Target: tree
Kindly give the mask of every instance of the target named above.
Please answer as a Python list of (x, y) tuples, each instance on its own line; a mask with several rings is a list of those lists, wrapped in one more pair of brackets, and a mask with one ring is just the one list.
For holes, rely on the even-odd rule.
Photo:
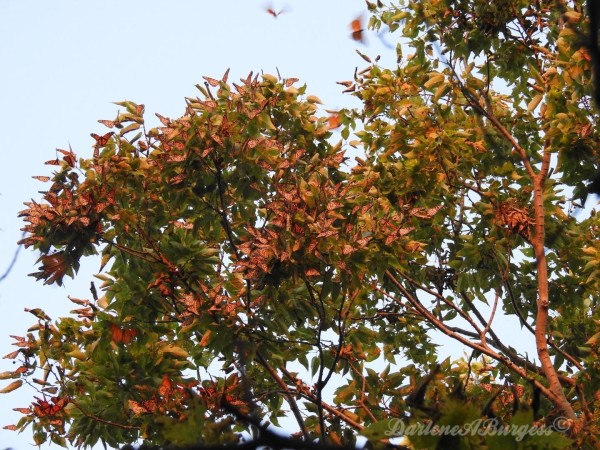
[[(318, 116), (319, 99), (294, 86), (298, 80), (249, 76), (239, 84), (207, 78), (198, 98), (187, 98), (187, 113), (177, 120), (159, 116), (163, 127), (145, 130), (142, 105), (124, 101), (117, 119), (101, 122), (114, 131), (97, 136), (93, 157), (79, 160), (70, 149), (49, 163), (58, 167), (41, 202), (27, 202), (25, 245), (41, 252), (38, 279), (55, 284), (76, 273), (81, 257), (101, 253), (100, 286), (91, 285), (91, 299), (69, 299), (80, 307), (71, 316), (52, 321), (41, 309), (30, 310), (38, 319), (25, 337), (15, 337), (18, 350), (8, 356), (23, 364), (2, 378), (16, 378), (3, 392), (14, 390), (24, 382), (36, 384), (41, 392), (14, 429), (32, 426), (35, 440), (81, 445), (137, 443), (183, 445), (239, 442), (241, 430), (255, 436), (266, 435), (259, 423), (278, 424), (282, 417), (296, 421), (297, 437), (306, 443), (354, 445), (358, 433), (382, 445), (400, 423), (408, 442), (418, 448), (598, 448), (598, 294), (600, 255), (599, 224), (595, 212), (583, 220), (576, 216), (599, 169), (597, 111), (592, 103), (591, 59), (580, 37), (587, 27), (581, 2), (454, 0), (426, 0), (395, 7), (368, 3), (372, 27), (400, 30), (408, 42), (397, 45), (398, 67), (392, 70), (371, 63), (343, 85), (363, 102), (363, 109), (340, 111), (334, 120)], [(500, 314), (528, 333), (538, 352), (534, 359), (505, 344), (495, 330)], [(480, 433), (409, 433), (406, 427), (428, 424), (465, 427), (483, 418), (496, 420)], [(438, 330), (470, 351), (467, 359), (440, 360), (430, 331)], [(346, 146), (361, 147), (366, 155), (346, 170)], [(331, 128), (340, 124), (343, 141), (333, 145)]]

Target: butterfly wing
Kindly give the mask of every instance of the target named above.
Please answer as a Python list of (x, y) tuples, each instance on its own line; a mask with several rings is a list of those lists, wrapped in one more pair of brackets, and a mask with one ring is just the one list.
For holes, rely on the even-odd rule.
[(362, 18), (358, 17), (351, 22), (350, 27), (352, 31), (351, 38), (356, 41), (363, 42), (363, 29)]

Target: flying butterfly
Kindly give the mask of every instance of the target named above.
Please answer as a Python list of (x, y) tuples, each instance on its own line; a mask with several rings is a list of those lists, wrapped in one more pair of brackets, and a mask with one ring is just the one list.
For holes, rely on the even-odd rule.
[(341, 119), (339, 113), (336, 111), (331, 111), (327, 110), (327, 111), (330, 115), (327, 120), (329, 129), (335, 129), (341, 126)]
[(288, 11), (287, 10), (286, 8), (283, 8), (278, 11), (276, 11), (274, 7), (271, 5), (270, 5), (265, 8), (265, 10), (266, 12), (275, 18), (284, 13)]
[(352, 32), (351, 35), (352, 39), (359, 42), (364, 43), (363, 28), (363, 20), (362, 16), (359, 16), (350, 23), (350, 27)]

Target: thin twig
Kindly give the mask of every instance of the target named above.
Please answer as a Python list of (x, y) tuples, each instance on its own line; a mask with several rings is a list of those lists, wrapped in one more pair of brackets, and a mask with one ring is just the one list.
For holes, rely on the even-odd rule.
[[(11, 262), (8, 267), (4, 274), (0, 277), (0, 282), (2, 282), (9, 275), (13, 268), (17, 260), (17, 258), (22, 247), (22, 244), (18, 244), (17, 249), (16, 249)], [(24, 230), (21, 237), (22, 240), (25, 236), (26, 232)]]

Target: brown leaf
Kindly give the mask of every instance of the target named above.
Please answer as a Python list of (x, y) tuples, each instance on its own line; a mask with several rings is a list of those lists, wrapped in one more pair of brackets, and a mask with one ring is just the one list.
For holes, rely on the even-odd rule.
[(0, 389), (0, 394), (12, 392), (22, 386), (23, 382), (23, 380), (17, 380), (13, 382), (9, 384), (9, 385), (2, 389)]

